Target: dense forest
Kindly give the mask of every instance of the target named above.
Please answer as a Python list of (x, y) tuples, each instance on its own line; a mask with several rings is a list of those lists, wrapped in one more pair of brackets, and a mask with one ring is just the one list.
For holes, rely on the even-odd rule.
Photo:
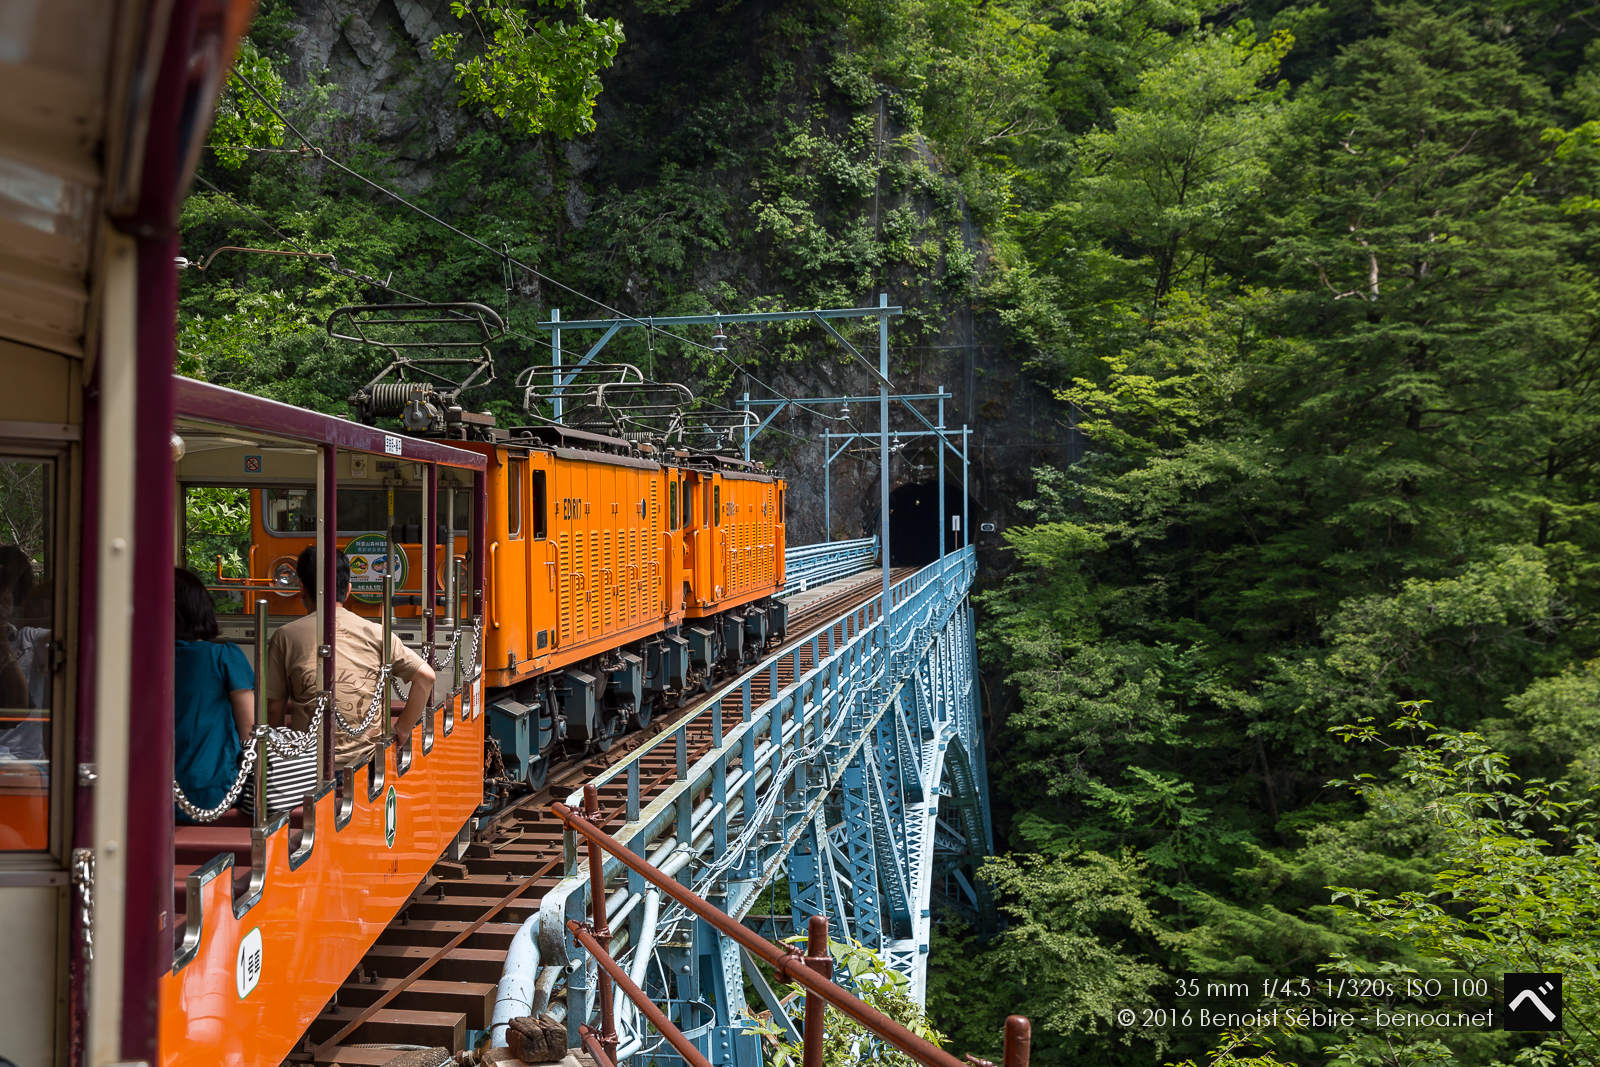
[[(828, 0), (806, 5), (650, 0), (611, 5), (395, 4), (397, 34), (366, 5), (264, 3), (185, 214), (185, 249), (238, 245), (336, 256), (336, 260), (227, 253), (185, 276), (179, 364), (186, 372), (337, 411), (368, 355), (329, 345), (320, 323), (335, 304), (380, 299), (484, 299), (509, 318), (503, 368), (545, 357), (533, 322), (588, 293), (632, 314), (867, 304), (883, 289), (911, 312), (895, 324), (897, 371), (915, 375), (961, 324), (1049, 401), (1034, 428), (1082, 455), (996, 476), (1012, 525), (986, 553), (980, 612), (999, 852), (983, 869), (999, 923), (945, 922), (933, 956), (929, 1011), (957, 1048), (997, 1050), (996, 1019), (1013, 1010), (1034, 1018), (1034, 1064), (1248, 1062), (1360, 1065), (1600, 1062), (1600, 853), (1593, 834), (1600, 765), (1600, 247), (1600, 7), (1560, 0), (1372, 4), (1366, 0)], [(1170, 1007), (1181, 979), (1563, 971), (1565, 1028), (1549, 1033), (1265, 1025), (1225, 1035), (1190, 1025), (1121, 1026), (1119, 1010)], [(637, 336), (621, 354), (664, 366), (722, 404), (757, 380), (846, 382), (846, 371), (795, 333), (744, 336), (735, 361)], [(355, 108), (326, 41), (367, 39), (384, 106)]]

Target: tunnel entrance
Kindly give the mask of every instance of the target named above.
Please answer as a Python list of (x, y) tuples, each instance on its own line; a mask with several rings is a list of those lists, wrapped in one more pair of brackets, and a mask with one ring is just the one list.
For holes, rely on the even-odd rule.
[[(962, 509), (962, 496), (960, 487), (947, 481), (945, 487), (945, 513), (941, 520), (939, 513), (938, 484), (935, 479), (901, 486), (892, 490), (890, 496), (890, 563), (896, 566), (922, 566), (935, 561), (938, 556), (940, 524), (944, 527), (946, 551), (951, 551), (966, 544), (964, 531), (952, 530), (952, 516), (960, 517)], [(976, 508), (969, 508), (969, 514), (976, 514)]]

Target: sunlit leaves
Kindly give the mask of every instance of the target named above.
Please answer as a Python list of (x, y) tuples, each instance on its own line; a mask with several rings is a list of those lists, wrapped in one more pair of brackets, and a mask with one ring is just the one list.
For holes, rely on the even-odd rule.
[[(892, 969), (876, 952), (856, 941), (844, 942), (829, 940), (827, 949), (835, 965), (835, 980), (843, 982), (860, 1000), (937, 1046), (942, 1046), (943, 1036), (929, 1023), (925, 1012), (910, 995), (908, 979)], [(914, 1067), (918, 1060), (888, 1045), (854, 1019), (830, 1009), (825, 1021), (822, 1060), (825, 1067), (861, 1067), (868, 1064), (884, 1067)], [(750, 1030), (772, 1040), (774, 1048), (766, 1062), (771, 1067), (799, 1067), (803, 1060), (802, 1045), (786, 1041), (784, 1030), (771, 1020), (763, 1020)], [(790, 983), (779, 991), (791, 1004), (800, 1005), (805, 995), (803, 987)], [(786, 939), (799, 950), (806, 945), (804, 935)]]
[(533, 137), (545, 132), (564, 138), (594, 130), (593, 108), (602, 88), (599, 74), (611, 64), (623, 39), (622, 24), (615, 18), (596, 19), (587, 13), (582, 0), (554, 0), (530, 9), (510, 0), (451, 0), (450, 13), (473, 28), (470, 44), (466, 32), (441, 34), (430, 44), (434, 56), (453, 62), (457, 85), (465, 102), (484, 107), (524, 137)]
[(236, 168), (243, 165), (250, 155), (246, 148), (277, 146), (283, 143), (285, 126), (268, 105), (279, 106), (283, 103), (284, 81), (270, 60), (259, 51), (248, 37), (241, 40), (234, 67), (218, 100), (210, 143), (216, 146), (216, 158), (225, 166)]
[(1240, 221), (1238, 215), (1258, 195), (1269, 174), (1269, 159), (1277, 144), (1283, 106), (1282, 87), (1267, 87), (1293, 40), (1282, 32), (1258, 42), (1247, 33), (1206, 33), (1142, 75), (1131, 101), (1113, 111), (1110, 122), (1080, 139), (1082, 223), (1130, 246), (1150, 263), (1150, 295), (1162, 301), (1185, 271), (1199, 271), (1215, 242)]
[[(1562, 783), (1522, 779), (1512, 773), (1508, 759), (1475, 733), (1440, 731), (1424, 720), (1421, 705), (1411, 704), (1385, 728), (1372, 721), (1341, 731), (1349, 738), (1385, 748), (1397, 759), (1393, 781), (1362, 780), (1348, 786), (1380, 813), (1421, 821), (1437, 829), (1441, 846), (1436, 872), (1426, 889), (1391, 896), (1357, 888), (1335, 889), (1340, 912), (1399, 946), (1422, 954), (1435, 968), (1498, 976), (1507, 972), (1557, 972), (1563, 975), (1564, 1028), (1544, 1038), (1538, 1051), (1564, 1062), (1600, 1062), (1595, 1005), (1600, 982), (1592, 964), (1595, 945), (1600, 942), (1600, 897), (1594, 893), (1596, 871), (1600, 871), (1600, 843), (1595, 838), (1596, 810), (1592, 795), (1575, 794)], [(1541, 1062), (1545, 1057), (1523, 1055), (1521, 1062)], [(1390, 1041), (1410, 1041), (1411, 1034), (1397, 1034)], [(1375, 1057), (1352, 1062), (1386, 1062)]]

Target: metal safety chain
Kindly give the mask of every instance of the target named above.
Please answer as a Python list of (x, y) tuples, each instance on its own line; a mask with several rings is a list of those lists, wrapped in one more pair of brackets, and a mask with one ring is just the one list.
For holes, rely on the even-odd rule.
[(83, 957), (86, 962), (92, 962), (94, 957), (94, 899), (96, 860), (93, 850), (86, 848), (76, 848), (71, 852), (71, 880), (79, 895), (79, 915)]
[(269, 729), (266, 734), (267, 745), (273, 755), (283, 759), (299, 758), (315, 752), (320, 738), (322, 718), (326, 711), (328, 696), (324, 693), (319, 695), (314, 711), (310, 713), (308, 725), (305, 731), (295, 731), (287, 727)]
[(333, 717), (335, 723), (342, 732), (351, 737), (359, 738), (363, 737), (376, 720), (387, 694), (391, 668), (389, 664), (384, 664), (379, 671), (374, 693), (365, 714), (359, 722), (350, 725), (339, 710), (336, 703), (332, 705)]
[(178, 782), (173, 781), (173, 795), (175, 803), (183, 813), (196, 822), (205, 823), (213, 822), (234, 805), (247, 782), (254, 767), (257, 757), (256, 739), (268, 733), (268, 727), (258, 726), (251, 731), (248, 741), (242, 749), (239, 771), (234, 782), (222, 800), (215, 806), (203, 809), (196, 806), (187, 798)]
[(460, 628), (458, 627), (452, 634), (450, 643), (442, 660), (433, 660), (430, 655), (431, 666), (437, 671), (442, 671), (448, 669), (454, 660), (460, 640)]
[(478, 671), (479, 663), (479, 656), (481, 649), (481, 639), (483, 624), (482, 616), (477, 616), (474, 620), (472, 655), (469, 663), (464, 664), (464, 675), (469, 678), (474, 677)]

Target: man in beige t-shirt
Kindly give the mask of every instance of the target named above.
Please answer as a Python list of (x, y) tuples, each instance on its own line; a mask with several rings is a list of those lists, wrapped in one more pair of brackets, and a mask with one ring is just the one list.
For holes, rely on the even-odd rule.
[[(389, 654), (382, 654), (382, 625), (358, 616), (344, 607), (350, 588), (350, 564), (344, 552), (338, 550), (336, 564), (338, 604), (335, 611), (335, 672), (334, 703), (343, 719), (354, 726), (365, 717), (373, 699), (382, 663), (390, 662), (392, 676), (411, 684), (405, 708), (395, 724), (397, 736), (406, 737), (425, 712), (435, 678), (433, 669), (391, 632)], [(275, 725), (288, 724), (298, 730), (306, 729), (322, 686), (322, 664), (317, 652), (322, 640), (315, 615), (317, 571), (315, 546), (308, 546), (296, 560), (302, 598), (309, 614), (279, 627), (270, 640), (265, 689), (270, 720)], [(335, 757), (338, 767), (364, 761), (376, 743), (383, 741), (382, 707), (359, 737), (351, 737), (335, 723)]]

